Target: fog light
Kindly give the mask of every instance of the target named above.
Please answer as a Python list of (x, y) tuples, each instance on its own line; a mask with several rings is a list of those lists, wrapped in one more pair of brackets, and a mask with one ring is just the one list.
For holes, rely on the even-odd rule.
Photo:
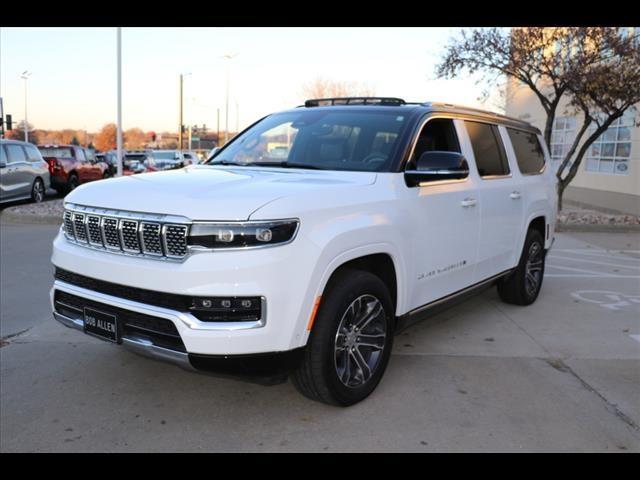
[(232, 242), (234, 238), (234, 234), (232, 230), (228, 229), (220, 229), (218, 232), (217, 236), (219, 241), (222, 242), (228, 243)]
[(256, 239), (262, 242), (268, 242), (272, 240), (272, 234), (273, 236), (271, 229), (265, 228), (257, 228), (256, 231)]

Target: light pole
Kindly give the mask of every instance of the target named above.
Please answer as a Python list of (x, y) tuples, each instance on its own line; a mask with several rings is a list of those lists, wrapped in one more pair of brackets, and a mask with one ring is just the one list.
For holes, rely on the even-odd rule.
[[(227, 62), (226, 77), (226, 87), (225, 110), (225, 145), (228, 141), (229, 123), (229, 73), (230, 69), (229, 62)], [(233, 54), (225, 54), (222, 58), (229, 61), (238, 55), (237, 52)]]
[(179, 139), (178, 143), (179, 145), (179, 149), (182, 150), (183, 148), (183, 78), (186, 76), (191, 75), (190, 71), (189, 73), (180, 73), (179, 90)]
[(122, 86), (121, 55), (121, 27), (117, 27), (117, 32), (117, 176), (123, 176), (123, 149), (122, 126)]
[(26, 70), (22, 73), (20, 78), (24, 80), (24, 126), (25, 142), (28, 142), (28, 128), (27, 105), (27, 82), (28, 78), (33, 74)]

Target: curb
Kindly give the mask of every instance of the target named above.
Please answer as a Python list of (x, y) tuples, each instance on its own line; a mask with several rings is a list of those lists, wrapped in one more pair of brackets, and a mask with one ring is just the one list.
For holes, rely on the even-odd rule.
[(594, 224), (563, 224), (557, 223), (555, 231), (558, 232), (583, 232), (606, 233), (636, 233), (640, 232), (640, 225), (624, 225), (614, 224), (610, 225)]

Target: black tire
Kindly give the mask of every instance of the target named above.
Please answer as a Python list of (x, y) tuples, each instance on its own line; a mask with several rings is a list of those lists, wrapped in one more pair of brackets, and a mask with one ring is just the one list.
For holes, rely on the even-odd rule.
[[(382, 377), (388, 363), (392, 348), (395, 319), (391, 296), (386, 286), (377, 276), (365, 271), (345, 269), (334, 276), (325, 290), (301, 363), (291, 376), (293, 384), (302, 394), (311, 399), (334, 405), (347, 406), (361, 401), (373, 392)], [(362, 320), (360, 335), (367, 335), (369, 339), (377, 338), (378, 347), (370, 347), (357, 343), (352, 348), (348, 348), (348, 342), (359, 342), (358, 330), (348, 329), (350, 317), (357, 323), (357, 312), (361, 312), (365, 317), (374, 310), (380, 312), (370, 321)], [(367, 363), (371, 362), (370, 374), (365, 381), (365, 368), (358, 367), (352, 371), (347, 365), (356, 365), (357, 358)], [(344, 366), (341, 380), (338, 371)], [(348, 385), (344, 383), (346, 377), (353, 385)], [(338, 329), (342, 324), (341, 332), (349, 332), (339, 334)]]
[(45, 188), (44, 183), (41, 178), (36, 178), (32, 186), (31, 195), (31, 200), (35, 203), (39, 203), (43, 201), (45, 196)]
[(78, 178), (76, 174), (73, 173), (69, 176), (66, 187), (66, 192), (69, 193), (79, 186), (79, 182)]
[[(531, 305), (537, 298), (541, 288), (544, 275), (545, 259), (544, 240), (542, 234), (537, 230), (533, 229), (529, 229), (524, 244), (523, 250), (517, 267), (514, 272), (507, 277), (499, 281), (497, 286), (500, 298), (506, 303), (518, 305)], [(528, 276), (529, 273), (532, 277)]]
[(108, 170), (106, 171), (105, 171), (103, 175), (103, 179), (107, 179), (112, 177), (110, 176), (112, 176)]

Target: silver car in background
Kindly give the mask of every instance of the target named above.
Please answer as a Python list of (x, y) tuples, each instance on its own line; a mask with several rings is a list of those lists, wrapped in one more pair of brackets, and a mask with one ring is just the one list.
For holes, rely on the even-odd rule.
[(36, 146), (30, 143), (14, 140), (0, 140), (0, 203), (28, 199), (38, 203), (44, 199), (46, 189), (50, 187), (50, 178), (49, 167)]

